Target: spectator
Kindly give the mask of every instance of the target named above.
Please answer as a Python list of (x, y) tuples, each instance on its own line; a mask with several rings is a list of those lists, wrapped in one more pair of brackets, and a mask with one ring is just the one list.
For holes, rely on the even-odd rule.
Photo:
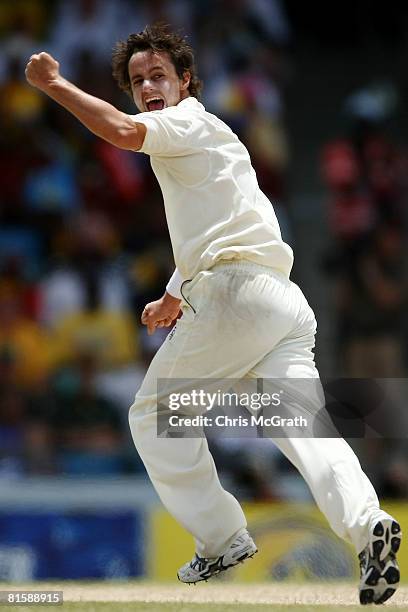
[(49, 340), (43, 331), (35, 321), (29, 319), (23, 315), (21, 294), (6, 285), (0, 285), (0, 352), (9, 355), (14, 362), (13, 372), (15, 377), (14, 384), (29, 388), (38, 384), (48, 375), (51, 366)]
[(137, 9), (124, 0), (117, 0), (113, 2), (109, 0), (59, 0), (56, 15), (51, 28), (51, 51), (64, 67), (67, 78), (77, 81), (81, 68), (81, 61), (85, 53), (88, 58), (92, 58), (94, 70), (109, 70), (111, 50), (113, 42), (127, 35), (130, 22), (133, 28), (143, 29), (144, 23), (144, 17), (143, 4), (140, 11), (140, 3), (137, 3)]
[(57, 409), (55, 415), (59, 451), (58, 456), (59, 466), (63, 473), (73, 475), (87, 475), (119, 474), (124, 472), (126, 468), (125, 454), (123, 447), (125, 441), (120, 414), (112, 403), (96, 392), (94, 378), (98, 364), (94, 354), (86, 351), (76, 353), (69, 369), (61, 372), (56, 382), (56, 399)]
[(131, 314), (118, 313), (106, 309), (101, 305), (99, 289), (95, 280), (92, 276), (87, 280), (86, 289), (86, 303), (84, 311), (67, 315), (59, 321), (54, 330), (54, 346), (56, 363), (61, 364), (70, 363), (76, 354), (84, 352), (97, 356), (98, 367), (102, 369), (113, 369), (125, 366), (134, 361), (138, 355), (138, 344), (137, 329)]
[(403, 371), (401, 336), (402, 322), (406, 307), (407, 292), (402, 253), (403, 249), (402, 232), (398, 226), (388, 225), (379, 227), (367, 249), (357, 256), (353, 272), (348, 271), (342, 282), (342, 295), (340, 308), (341, 316), (341, 334), (344, 344), (345, 365), (347, 373), (350, 377), (400, 377)]
[(124, 262), (117, 259), (118, 239), (115, 228), (106, 216), (99, 211), (88, 211), (80, 214), (69, 222), (65, 222), (59, 232), (54, 235), (52, 250), (52, 266), (42, 280), (40, 289), (41, 299), (41, 319), (49, 329), (54, 329), (61, 324), (62, 319), (83, 313), (87, 308), (87, 283), (93, 281), (100, 309), (114, 313), (128, 315), (130, 308), (129, 290), (126, 284), (127, 273)]

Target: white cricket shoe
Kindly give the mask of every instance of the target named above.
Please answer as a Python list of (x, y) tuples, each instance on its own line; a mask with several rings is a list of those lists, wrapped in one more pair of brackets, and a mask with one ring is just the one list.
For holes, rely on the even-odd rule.
[(182, 566), (178, 571), (178, 579), (182, 582), (190, 584), (194, 584), (199, 581), (205, 581), (213, 576), (234, 566), (253, 556), (258, 550), (250, 534), (245, 530), (233, 540), (224, 553), (218, 557), (212, 558), (207, 558), (199, 557), (196, 553), (191, 561)]
[(396, 558), (401, 542), (402, 535), (400, 525), (390, 516), (384, 513), (384, 517), (374, 521), (369, 541), (365, 549), (359, 554), (361, 578), (359, 588), (360, 603), (364, 605), (369, 604), (382, 604), (394, 594), (399, 585), (400, 573)]

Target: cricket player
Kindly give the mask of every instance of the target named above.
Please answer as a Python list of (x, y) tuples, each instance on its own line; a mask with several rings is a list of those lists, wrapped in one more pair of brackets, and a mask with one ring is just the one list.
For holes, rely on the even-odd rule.
[[(152, 482), (166, 509), (195, 537), (196, 555), (178, 570), (178, 579), (188, 584), (205, 580), (257, 553), (239, 502), (222, 488), (205, 438), (158, 438), (156, 427), (157, 379), (281, 379), (318, 378), (313, 355), (316, 319), (302, 292), (289, 278), (293, 262), (292, 249), (283, 242), (272, 204), (261, 191), (247, 150), (227, 125), (206, 110), (199, 100), (200, 84), (195, 69), (193, 52), (186, 40), (162, 26), (152, 26), (118, 44), (113, 56), (114, 73), (120, 88), (131, 95), (140, 114), (131, 116), (77, 88), (60, 74), (58, 62), (45, 51), (31, 56), (26, 69), (27, 80), (77, 117), (93, 133), (120, 148), (147, 154), (162, 191), (176, 267), (162, 298), (145, 306), (141, 319), (150, 333), (182, 316), (153, 359), (129, 415), (132, 437)], [(379, 508), (377, 495), (348, 444), (340, 438), (292, 438), (277, 438), (273, 441), (304, 476), (318, 505), (336, 534), (354, 544), (361, 565), (360, 603), (382, 603), (394, 594), (399, 582), (399, 571), (395, 556), (401, 542), (400, 524)]]

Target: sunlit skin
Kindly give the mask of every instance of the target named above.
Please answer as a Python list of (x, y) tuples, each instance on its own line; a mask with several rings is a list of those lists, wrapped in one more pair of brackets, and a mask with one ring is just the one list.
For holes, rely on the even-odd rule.
[[(31, 56), (26, 68), (26, 76), (29, 83), (43, 91), (73, 114), (96, 135), (122, 148), (133, 150), (140, 150), (147, 128), (141, 123), (136, 130), (133, 120), (107, 103), (87, 94), (62, 77), (59, 72), (59, 63), (48, 53), (42, 52)], [(135, 53), (131, 58), (128, 65), (129, 75), (131, 81), (133, 98), (138, 109), (143, 112), (147, 112), (177, 105), (182, 100), (189, 97), (190, 72), (186, 71), (181, 80), (167, 52), (154, 53), (147, 50)], [(146, 325), (149, 334), (155, 333), (156, 328), (169, 327), (179, 315), (181, 300), (166, 292), (160, 299), (146, 305), (141, 318), (142, 323)]]
[[(177, 105), (182, 100), (190, 96), (188, 89), (190, 81), (190, 74), (187, 70), (181, 80), (169, 56), (166, 52), (153, 52), (148, 50), (135, 53), (129, 61), (128, 70), (132, 89), (133, 99), (139, 111), (146, 112)], [(159, 103), (150, 103), (150, 108), (148, 103), (154, 96), (163, 102), (163, 106)]]

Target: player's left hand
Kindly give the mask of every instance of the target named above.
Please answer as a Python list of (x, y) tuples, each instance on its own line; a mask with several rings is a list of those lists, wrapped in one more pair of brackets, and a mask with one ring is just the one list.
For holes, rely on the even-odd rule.
[(144, 309), (141, 318), (142, 323), (147, 326), (148, 335), (151, 335), (155, 332), (157, 328), (168, 327), (177, 319), (180, 313), (180, 306), (181, 300), (177, 299), (166, 292), (160, 299), (147, 304)]
[(40, 52), (42, 53), (32, 55), (27, 64), (25, 71), (27, 81), (33, 86), (45, 91), (49, 85), (60, 77), (59, 68), (59, 64), (51, 55), (46, 52)]

